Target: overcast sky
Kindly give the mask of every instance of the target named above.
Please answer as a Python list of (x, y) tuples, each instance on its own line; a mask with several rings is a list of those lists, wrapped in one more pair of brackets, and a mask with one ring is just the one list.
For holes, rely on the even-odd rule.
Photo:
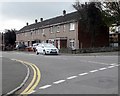
[(68, 13), (75, 11), (75, 10), (72, 6), (72, 4), (76, 1), (74, 0), (72, 1), (74, 2), (1, 2), (0, 9), (1, 13), (0, 11), (0, 31), (3, 31), (5, 29), (15, 29), (19, 30), (20, 29), (26, 25), (26, 21), (27, 22), (30, 24), (34, 23), (35, 19), (38, 19), (39, 22), (41, 17), (45, 19), (49, 19), (54, 17), (62, 15), (62, 11), (64, 10)]

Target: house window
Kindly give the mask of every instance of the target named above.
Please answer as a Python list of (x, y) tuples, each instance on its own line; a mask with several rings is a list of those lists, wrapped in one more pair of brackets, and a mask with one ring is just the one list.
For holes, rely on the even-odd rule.
[(60, 26), (57, 26), (57, 32), (60, 32)]
[(42, 34), (44, 34), (45, 29), (42, 29)]
[(53, 27), (50, 27), (50, 33), (53, 33)]
[(45, 29), (42, 29), (42, 36), (45, 37)]
[(63, 32), (65, 32), (65, 25), (63, 25)]
[(75, 30), (75, 23), (70, 23), (70, 31)]

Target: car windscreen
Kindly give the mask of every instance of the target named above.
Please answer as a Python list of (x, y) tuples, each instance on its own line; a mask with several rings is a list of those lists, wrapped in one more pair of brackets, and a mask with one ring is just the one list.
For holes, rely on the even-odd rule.
[(44, 44), (44, 47), (49, 48), (55, 48), (55, 46), (51, 44)]

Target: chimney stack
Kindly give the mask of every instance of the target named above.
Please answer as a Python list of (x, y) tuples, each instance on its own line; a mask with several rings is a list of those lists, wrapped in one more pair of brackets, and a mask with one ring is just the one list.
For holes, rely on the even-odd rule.
[(26, 24), (28, 27), (28, 22)]
[(41, 23), (43, 20), (43, 18), (40, 18)]
[(66, 15), (66, 10), (63, 10), (63, 15)]
[(37, 23), (37, 19), (35, 19), (35, 23)]

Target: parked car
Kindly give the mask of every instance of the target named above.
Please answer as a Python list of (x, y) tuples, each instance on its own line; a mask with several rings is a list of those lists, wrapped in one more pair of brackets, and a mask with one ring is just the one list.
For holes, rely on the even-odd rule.
[(36, 52), (37, 56), (39, 54), (45, 54), (43, 55), (50, 54), (59, 54), (59, 50), (53, 45), (49, 43), (43, 43), (39, 44), (36, 48)]
[(27, 46), (23, 44), (19, 44), (15, 46), (17, 47), (14, 49), (19, 50), (25, 50), (25, 49)]

